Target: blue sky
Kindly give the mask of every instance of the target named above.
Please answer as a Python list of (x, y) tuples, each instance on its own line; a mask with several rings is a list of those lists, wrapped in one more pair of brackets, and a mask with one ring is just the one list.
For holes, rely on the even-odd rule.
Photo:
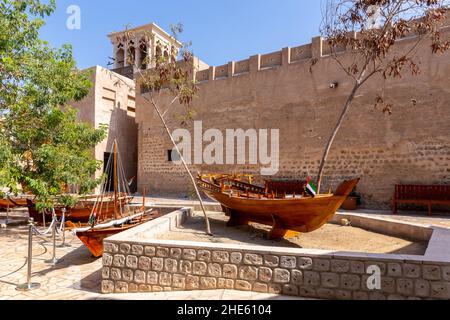
[[(167, 1), (162, 0), (57, 0), (57, 11), (50, 17), (46, 19), (47, 25), (42, 29), (41, 37), (56, 47), (68, 42), (73, 45), (75, 57), (81, 69), (96, 65), (106, 66), (108, 59), (112, 54), (111, 44), (106, 36), (110, 32), (123, 30), (128, 23), (133, 27), (153, 22), (170, 32), (170, 24), (183, 23), (185, 31), (180, 37), (182, 41), (191, 41), (194, 54), (210, 65), (221, 65), (231, 61), (244, 59), (254, 54), (272, 52), (287, 46), (295, 46), (310, 42), (311, 37), (318, 35), (321, 19), (321, 4), (323, 0), (178, 0)], [(69, 30), (66, 26), (66, 21), (69, 16), (66, 11), (70, 5), (78, 5), (81, 10), (81, 30)]]

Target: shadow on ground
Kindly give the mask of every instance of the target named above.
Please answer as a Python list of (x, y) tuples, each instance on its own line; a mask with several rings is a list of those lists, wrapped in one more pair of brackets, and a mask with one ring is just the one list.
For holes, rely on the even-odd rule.
[[(58, 260), (59, 259), (63, 261), (53, 266), (51, 266), (44, 270), (37, 272), (36, 275), (44, 276), (49, 273), (55, 271), (63, 269), (67, 269), (69, 267), (80, 266), (93, 263), (95, 261), (99, 259), (94, 257), (90, 253), (84, 246), (80, 246), (80, 247), (73, 250), (62, 257), (57, 255)], [(48, 250), (52, 253), (51, 249)]]

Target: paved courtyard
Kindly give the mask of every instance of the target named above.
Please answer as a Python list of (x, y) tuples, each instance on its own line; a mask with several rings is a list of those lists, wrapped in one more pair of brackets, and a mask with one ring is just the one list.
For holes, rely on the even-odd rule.
[(126, 300), (130, 299), (137, 300), (255, 300), (292, 299), (296, 298), (268, 294), (223, 290), (202, 291), (194, 292), (169, 292), (138, 294), (126, 294), (104, 295), (100, 293), (101, 271), (101, 259), (94, 259), (80, 242), (68, 232), (67, 243), (71, 247), (57, 248), (57, 258), (64, 260), (54, 267), (44, 262), (52, 257), (52, 246), (51, 239), (35, 237), (33, 244), (33, 275), (32, 280), (41, 284), (41, 289), (28, 292), (20, 292), (15, 290), (17, 285), (26, 282), (26, 276), (27, 268), (26, 263), (28, 230), (26, 226), (4, 228), (0, 230), (0, 300), (32, 300), (36, 299), (43, 300), (99, 300), (105, 299)]
[[(57, 248), (56, 257), (63, 260), (54, 267), (44, 262), (52, 257), (52, 247), (51, 238), (45, 237), (35, 237), (33, 244), (33, 282), (41, 283), (41, 289), (29, 292), (22, 292), (16, 291), (16, 285), (26, 282), (26, 266), (28, 227), (22, 223), (27, 219), (27, 213), (23, 209), (10, 214), (9, 226), (0, 228), (0, 299), (4, 300), (13, 299), (27, 300), (36, 299), (54, 300), (69, 299), (123, 299), (146, 300), (244, 300), (299, 299), (271, 294), (262, 294), (247, 292), (220, 290), (191, 292), (168, 292), (141, 294), (128, 294), (104, 295), (100, 294), (101, 270), (101, 259), (95, 259), (76, 237), (67, 231), (66, 243), (70, 246), (62, 248)], [(450, 228), (450, 215), (440, 215), (429, 217), (422, 213), (404, 214), (394, 216), (386, 212), (364, 211), (358, 211), (358, 213), (421, 224)], [(179, 200), (160, 198), (148, 198), (146, 204), (184, 206), (193, 206), (194, 202), (186, 200)], [(0, 212), (0, 223), (4, 223), (5, 213)], [(56, 244), (61, 244), (60, 238)], [(214, 203), (207, 204), (215, 207)]]

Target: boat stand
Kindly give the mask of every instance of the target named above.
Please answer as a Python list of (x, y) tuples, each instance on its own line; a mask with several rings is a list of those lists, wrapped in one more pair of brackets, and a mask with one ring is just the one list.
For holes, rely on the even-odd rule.
[(283, 222), (276, 215), (272, 215), (273, 223), (271, 231), (268, 233), (267, 238), (269, 240), (278, 240), (284, 238), (288, 232), (288, 231), (284, 226)]
[[(269, 240), (279, 240), (285, 238), (289, 239), (297, 236), (301, 233), (287, 229), (281, 219), (279, 219), (276, 215), (272, 215), (273, 223), (272, 228), (266, 237)], [(240, 214), (231, 209), (225, 208), (226, 217), (227, 216), (231, 217), (227, 223), (227, 227), (235, 227), (247, 225), (251, 222), (251, 219), (245, 218)]]
[(2, 219), (1, 225), (1, 229), (6, 229), (8, 226), (9, 222), (9, 218), (10, 208), (9, 203), (7, 206), (6, 213), (6, 217), (4, 221)]
[(227, 223), (227, 227), (236, 227), (246, 225), (247, 225), (251, 222), (249, 220), (243, 217), (237, 213), (231, 210), (227, 209), (227, 216), (231, 217)]

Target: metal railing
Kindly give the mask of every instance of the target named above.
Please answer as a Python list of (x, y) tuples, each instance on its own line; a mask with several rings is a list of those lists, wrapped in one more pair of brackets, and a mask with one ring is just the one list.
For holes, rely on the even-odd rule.
[(123, 67), (112, 69), (110, 70), (121, 75), (127, 77), (131, 79), (134, 79), (134, 67), (132, 66), (126, 66), (128, 67)]

